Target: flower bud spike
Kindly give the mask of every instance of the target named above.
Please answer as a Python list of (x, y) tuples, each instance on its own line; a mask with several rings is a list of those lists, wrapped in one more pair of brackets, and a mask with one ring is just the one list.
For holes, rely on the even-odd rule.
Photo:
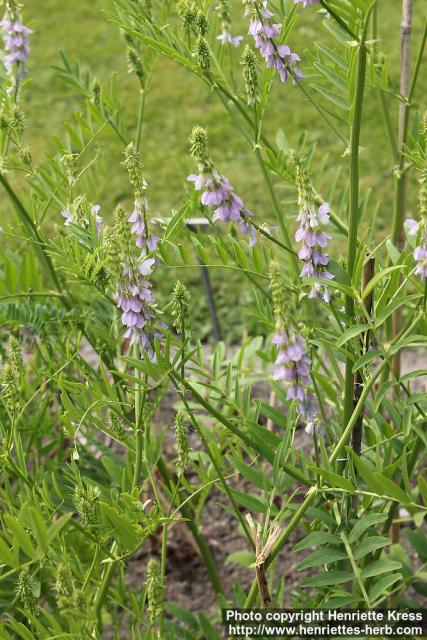
[(196, 58), (197, 64), (200, 69), (203, 73), (207, 73), (210, 69), (211, 57), (210, 49), (207, 41), (203, 36), (199, 36), (196, 42), (196, 46), (194, 54)]
[(258, 80), (256, 66), (256, 56), (253, 50), (247, 45), (242, 56), (241, 63), (243, 66), (244, 75), (247, 98), (247, 104), (251, 105), (255, 104), (258, 98)]
[(191, 297), (189, 292), (182, 282), (178, 281), (175, 285), (172, 295), (172, 314), (174, 317), (173, 325), (176, 329), (178, 333), (185, 334), (189, 328), (190, 310), (190, 305)]
[(152, 625), (158, 620), (162, 612), (163, 602), (163, 584), (160, 565), (157, 559), (153, 557), (151, 557), (148, 563), (147, 570), (146, 588), (147, 598), (147, 607), (149, 619)]
[(185, 423), (185, 414), (181, 411), (177, 413), (175, 420), (175, 431), (178, 453), (177, 471), (179, 476), (183, 475), (188, 464), (190, 451), (188, 441), (188, 435)]

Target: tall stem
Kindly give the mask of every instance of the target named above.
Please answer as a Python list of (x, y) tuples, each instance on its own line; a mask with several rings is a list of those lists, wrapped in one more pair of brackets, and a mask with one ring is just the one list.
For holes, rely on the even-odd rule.
[[(399, 250), (403, 250), (404, 242), (404, 234), (403, 227), (406, 214), (408, 177), (405, 168), (404, 144), (406, 143), (409, 113), (409, 97), (411, 88), (410, 65), (412, 21), (412, 0), (402, 0), (401, 49), (400, 93), (407, 100), (400, 103), (399, 114), (398, 149), (399, 161), (395, 174), (395, 188), (392, 230), (392, 241)], [(401, 325), (401, 312), (398, 308), (392, 315), (392, 335), (397, 335)], [(393, 358), (393, 369), (398, 377), (400, 377), (401, 362), (399, 352)]]
[[(272, 202), (276, 218), (286, 245), (291, 248), (292, 247), (292, 243), (288, 226), (287, 221), (284, 216), (283, 211), (281, 211), (268, 171), (259, 148), (255, 147), (255, 154), (259, 164)], [(297, 277), (299, 275), (298, 260), (296, 256), (290, 253), (290, 264), (291, 268)]]
[[(356, 93), (353, 108), (353, 116), (350, 149), (350, 187), (349, 210), (349, 228), (347, 262), (348, 274), (353, 280), (356, 260), (359, 219), (359, 152), (363, 105), (366, 69), (366, 48), (365, 44), (366, 26), (359, 46)], [(353, 363), (351, 358), (347, 356), (345, 372), (345, 389), (343, 419), (342, 424), (344, 429), (350, 418), (353, 407), (354, 377), (352, 369)], [(353, 323), (355, 319), (355, 310), (354, 299), (350, 296), (346, 296), (345, 303), (346, 314), (349, 323)]]
[[(363, 431), (363, 427), (364, 407), (359, 415), (353, 430), (351, 441), (352, 447), (356, 454), (360, 456)], [(362, 294), (371, 280), (373, 279), (375, 271), (375, 257), (369, 256), (367, 261), (363, 268), (362, 279)], [(359, 399), (363, 389), (363, 379), (359, 368), (355, 375), (354, 392), (354, 405), (356, 405)], [(367, 314), (370, 316), (372, 312), (373, 300), (373, 291), (364, 299), (364, 304)], [(370, 337), (368, 332), (366, 335), (363, 346), (366, 353), (369, 348), (369, 341)]]

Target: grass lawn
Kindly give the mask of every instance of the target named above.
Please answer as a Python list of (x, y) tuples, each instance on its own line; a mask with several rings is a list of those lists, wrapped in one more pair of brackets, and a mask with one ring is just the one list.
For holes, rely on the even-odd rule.
[[(267, 194), (254, 158), (252, 149), (235, 128), (216, 98), (191, 73), (160, 58), (148, 93), (143, 134), (142, 153), (150, 188), (149, 197), (152, 212), (166, 216), (181, 204), (188, 187), (185, 177), (194, 169), (188, 150), (188, 135), (195, 122), (205, 126), (209, 131), (212, 155), (223, 173), (232, 181), (248, 207), (261, 219), (274, 220)], [(139, 86), (136, 79), (128, 74), (124, 39), (103, 13), (106, 0), (75, 0), (68, 2), (57, 0), (30, 0), (25, 3), (25, 20), (34, 30), (27, 88), (24, 105), (27, 118), (26, 144), (30, 146), (36, 162), (42, 161), (44, 153), (53, 149), (53, 137), (64, 135), (63, 123), (78, 105), (78, 99), (55, 75), (52, 66), (60, 64), (59, 50), (64, 51), (71, 63), (79, 61), (103, 82), (117, 72), (119, 92), (131, 138), (135, 129), (139, 102)], [(279, 128), (285, 131), (290, 145), (294, 146), (304, 130), (308, 131), (309, 140), (317, 142), (316, 158), (320, 161), (328, 153), (325, 181), (329, 181), (339, 166), (343, 166), (342, 183), (346, 182), (347, 166), (345, 146), (319, 117), (297, 88), (276, 83), (266, 126), (269, 137), (273, 140)], [(368, 88), (365, 99), (365, 114), (361, 153), (362, 189), (373, 189), (372, 204), (381, 199), (380, 224), (387, 228), (391, 217), (393, 193), (393, 162), (387, 140), (377, 92)], [(88, 196), (91, 201), (101, 203), (106, 219), (117, 202), (129, 199), (129, 188), (123, 165), (123, 146), (111, 132), (104, 136), (100, 149), (105, 163), (102, 177)], [(388, 56), (390, 75), (396, 87), (399, 81), (400, 37), (400, 0), (381, 0), (379, 6), (381, 40), (378, 46)], [(316, 39), (333, 46), (330, 34), (323, 28), (319, 14), (313, 9), (300, 10), (296, 26), (289, 40), (290, 47), (307, 60), (306, 48), (312, 50)], [(417, 52), (425, 16), (425, 0), (414, 0), (414, 57)], [(235, 33), (246, 33), (241, 0), (231, 0), (235, 19), (234, 28)], [(416, 97), (421, 99), (427, 86), (425, 77), (420, 79)], [(392, 122), (397, 124), (397, 102), (390, 101)], [(279, 198), (289, 198), (289, 193), (276, 181)], [(414, 179), (410, 195), (411, 206), (416, 202), (416, 184)], [(296, 211), (293, 205), (284, 207), (285, 214), (294, 218)], [(372, 205), (364, 222), (369, 225)], [(52, 209), (49, 220), (51, 224), (56, 218)], [(343, 218), (347, 215), (345, 209), (339, 212)], [(232, 55), (240, 56), (240, 49)]]

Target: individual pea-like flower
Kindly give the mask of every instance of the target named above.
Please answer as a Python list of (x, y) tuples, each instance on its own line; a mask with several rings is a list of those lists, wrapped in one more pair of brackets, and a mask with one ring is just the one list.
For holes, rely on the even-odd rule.
[[(325, 280), (331, 280), (335, 277), (327, 269), (329, 262), (329, 256), (325, 251), (331, 236), (324, 231), (329, 222), (329, 216), (330, 208), (328, 203), (323, 203), (318, 207), (314, 202), (314, 195), (301, 158), (295, 153), (294, 160), (296, 167), (296, 182), (298, 190), (298, 198), (299, 212), (298, 219), (299, 225), (294, 238), (301, 246), (297, 255), (305, 264), (300, 273), (300, 277), (310, 277)], [(315, 283), (310, 290), (309, 298), (319, 298), (329, 303), (329, 290), (325, 283)]]
[(418, 263), (415, 272), (423, 281), (427, 279), (427, 225), (425, 220), (418, 222), (412, 219), (407, 219), (404, 224), (408, 236), (416, 238), (417, 245), (414, 250), (413, 253), (414, 260)]
[(235, 194), (233, 186), (226, 177), (217, 172), (212, 161), (209, 157), (207, 151), (207, 135), (205, 130), (200, 127), (195, 127), (190, 138), (192, 155), (198, 162), (199, 173), (189, 175), (187, 180), (194, 183), (196, 191), (203, 191), (201, 198), (201, 204), (213, 210), (213, 222), (221, 221), (227, 223), (238, 222), (241, 232), (249, 236), (249, 245), (253, 246), (256, 241), (255, 229), (250, 221), (254, 214), (245, 207), (241, 198)]
[(245, 16), (250, 17), (250, 21), (248, 34), (252, 36), (256, 46), (259, 50), (266, 63), (267, 68), (272, 68), (277, 71), (282, 82), (286, 82), (291, 75), (295, 81), (295, 78), (304, 78), (303, 74), (297, 65), (300, 60), (299, 56), (291, 51), (288, 45), (281, 43), (277, 43), (276, 39), (280, 37), (282, 25), (273, 21), (274, 14), (268, 9), (268, 0), (243, 0), (246, 5)]
[(231, 33), (231, 16), (229, 6), (229, 0), (219, 0), (218, 11), (221, 23), (222, 29), (222, 33), (216, 38), (223, 44), (230, 44), (234, 47), (238, 47), (244, 36), (233, 36)]
[(218, 37), (217, 35), (217, 40), (221, 41), (222, 44), (230, 44), (235, 48), (239, 47), (240, 44), (243, 38), (243, 36), (233, 36), (230, 32), (226, 31), (223, 31)]
[(16, 82), (26, 75), (25, 63), (28, 58), (30, 51), (29, 40), (29, 36), (32, 32), (28, 27), (24, 26), (15, 13), (17, 12), (8, 10), (0, 24), (3, 32), (5, 52), (4, 63), (6, 69), (9, 75), (13, 77)]
[[(67, 209), (62, 211), (61, 214), (65, 219), (64, 226), (68, 226), (71, 224), (83, 225), (86, 229), (90, 224), (89, 220), (82, 212), (82, 206), (85, 202), (81, 198), (77, 198)], [(92, 205), (90, 208), (90, 216), (95, 219), (96, 232), (98, 237), (100, 237), (102, 231), (103, 219), (99, 214), (101, 207), (100, 205)]]
[(305, 9), (307, 6), (311, 6), (318, 3), (320, 1), (318, 0), (294, 0), (294, 3), (297, 4), (302, 4)]

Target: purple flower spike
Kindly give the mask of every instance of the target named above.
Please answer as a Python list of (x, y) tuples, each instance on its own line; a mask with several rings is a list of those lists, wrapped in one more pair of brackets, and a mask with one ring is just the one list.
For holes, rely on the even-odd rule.
[(30, 52), (29, 35), (33, 32), (17, 20), (13, 19), (7, 11), (0, 25), (3, 31), (4, 45), (5, 51), (4, 64), (8, 74), (14, 78), (14, 83), (26, 76), (25, 64)]
[(234, 193), (234, 187), (225, 176), (220, 175), (211, 167), (208, 174), (206, 172), (199, 175), (190, 175), (187, 179), (195, 184), (195, 189), (200, 190), (198, 187), (204, 188), (201, 198), (201, 203), (213, 210), (213, 214), (212, 218), (214, 222), (220, 221), (225, 223), (238, 222), (242, 233), (249, 236), (249, 245), (252, 246), (256, 243), (256, 234), (254, 228), (248, 219), (253, 217), (253, 213), (246, 209), (241, 198)]
[[(325, 269), (329, 263), (329, 257), (327, 253), (323, 251), (327, 246), (328, 242), (332, 237), (320, 229), (321, 225), (327, 225), (329, 222), (329, 214), (330, 208), (328, 203), (324, 203), (317, 209), (312, 203), (308, 201), (305, 193), (300, 193), (299, 201), (300, 211), (298, 218), (300, 225), (295, 234), (295, 238), (297, 242), (302, 243), (297, 256), (305, 263), (300, 274), (301, 277), (315, 277), (321, 279), (330, 280), (335, 277)], [(312, 288), (309, 294), (309, 298), (319, 298), (329, 303), (329, 295), (327, 287), (317, 282)]]
[(300, 414), (309, 419), (313, 419), (313, 398), (315, 407), (315, 398), (308, 388), (312, 386), (312, 381), (310, 373), (310, 359), (307, 350), (305, 340), (301, 334), (288, 333), (285, 329), (274, 333), (272, 340), (273, 344), (277, 345), (279, 349), (273, 368), (273, 378), (278, 381), (282, 381), (289, 384), (287, 395), (288, 399), (296, 401)]
[(250, 21), (248, 33), (254, 38), (255, 45), (258, 49), (265, 61), (267, 68), (272, 68), (276, 70), (282, 82), (286, 82), (291, 75), (297, 78), (304, 78), (303, 74), (296, 64), (300, 61), (300, 57), (291, 51), (288, 45), (275, 42), (280, 36), (282, 25), (272, 21), (274, 14), (268, 9), (268, 0), (245, 0), (246, 4), (245, 16), (250, 16)]

